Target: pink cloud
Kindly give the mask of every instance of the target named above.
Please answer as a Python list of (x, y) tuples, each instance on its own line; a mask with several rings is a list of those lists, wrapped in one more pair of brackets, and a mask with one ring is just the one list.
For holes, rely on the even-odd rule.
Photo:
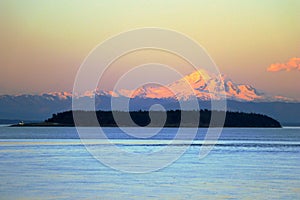
[(273, 72), (284, 71), (299, 70), (300, 72), (300, 58), (294, 57), (292, 58), (286, 63), (279, 63), (271, 64), (267, 69), (268, 72)]

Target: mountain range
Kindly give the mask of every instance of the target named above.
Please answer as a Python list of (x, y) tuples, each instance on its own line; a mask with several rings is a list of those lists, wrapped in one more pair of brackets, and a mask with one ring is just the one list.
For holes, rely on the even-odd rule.
[[(250, 85), (236, 83), (225, 75), (217, 76), (204, 70), (198, 70), (176, 81), (164, 86), (152, 84), (148, 84), (135, 90), (122, 89), (115, 91), (103, 90), (87, 91), (83, 94), (77, 95), (73, 95), (83, 104), (91, 98), (95, 97), (97, 110), (111, 110), (111, 100), (122, 101), (123, 99), (130, 98), (130, 110), (146, 110), (155, 104), (161, 104), (166, 110), (175, 109), (180, 109), (178, 100), (187, 102), (191, 101), (193, 97), (197, 97), (201, 108), (210, 109), (210, 99), (217, 101), (227, 98), (227, 109), (233, 111), (254, 112), (268, 115), (278, 120), (282, 123), (300, 123), (300, 103), (290, 98), (279, 96), (272, 96), (258, 90)], [(54, 113), (70, 110), (72, 106), (72, 93), (68, 92), (52, 92), (42, 94), (0, 95), (0, 119), (18, 119), (43, 120), (50, 117)]]
[(225, 75), (218, 76), (208, 72), (204, 70), (198, 70), (176, 81), (165, 86), (150, 85), (146, 85), (135, 90), (129, 90), (123, 89), (116, 91), (103, 91), (103, 90), (94, 92), (98, 95), (106, 95), (114, 97), (146, 98), (155, 99), (165, 99), (172, 98), (170, 99), (189, 100), (192, 96), (196, 96), (200, 100), (211, 100), (209, 99), (220, 100), (225, 94), (227, 100), (246, 101), (252, 101), (259, 102), (257, 101), (271, 102), (278, 101), (289, 102), (293, 102), (294, 100), (290, 98), (281, 96), (272, 96), (260, 91), (259, 91), (250, 85), (242, 84), (238, 84), (233, 81)]

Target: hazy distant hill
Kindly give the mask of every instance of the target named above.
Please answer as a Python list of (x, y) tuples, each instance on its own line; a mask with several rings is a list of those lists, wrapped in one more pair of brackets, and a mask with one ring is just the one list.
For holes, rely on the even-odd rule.
[(0, 124), (15, 124), (19, 122), (21, 121), (19, 120), (15, 120), (11, 119), (13, 120), (7, 119), (0, 119)]
[[(54, 113), (66, 111), (71, 109), (72, 100), (71, 97), (64, 99), (58, 97), (54, 95), (34, 95), (23, 95), (19, 96), (10, 96), (0, 97), (0, 118), (13, 119), (43, 120), (50, 117)], [(253, 102), (229, 100), (227, 102), (227, 109), (233, 111), (251, 112), (265, 114), (278, 120), (283, 124), (288, 123), (300, 124), (300, 103), (286, 102)], [(172, 110), (180, 109), (178, 101), (171, 99), (161, 99), (141, 98), (137, 97), (130, 100), (130, 110), (147, 110), (154, 104), (160, 104), (164, 106), (166, 110)], [(96, 96), (96, 110), (110, 110), (111, 97), (107, 96)], [(205, 101), (199, 100), (199, 104), (202, 109), (210, 109), (210, 101)], [(116, 98), (122, 98), (121, 96)], [(84, 98), (82, 100), (84, 103)]]

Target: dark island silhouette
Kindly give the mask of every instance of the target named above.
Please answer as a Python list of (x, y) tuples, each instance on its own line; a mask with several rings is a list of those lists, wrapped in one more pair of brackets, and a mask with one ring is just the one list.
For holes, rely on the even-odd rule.
[[(224, 111), (212, 111), (208, 110), (192, 111), (188, 111), (172, 110), (164, 112), (165, 111), (143, 111), (132, 111), (128, 112), (122, 111), (95, 111), (97, 112), (89, 111), (67, 111), (54, 114), (48, 119), (41, 123), (31, 123), (21, 125), (23, 126), (73, 126), (75, 125), (73, 116), (76, 116), (76, 126), (99, 126), (99, 124), (104, 127), (114, 127), (121, 126), (128, 127), (132, 126), (169, 127), (210, 127), (272, 127), (280, 128), (281, 124), (276, 120), (265, 115), (253, 113), (234, 112), (228, 111), (224, 113)], [(224, 123), (211, 121), (212, 113), (215, 118), (216, 117), (224, 118), (224, 114), (226, 115)], [(201, 120), (194, 120), (199, 118)], [(200, 117), (198, 117), (200, 113)]]

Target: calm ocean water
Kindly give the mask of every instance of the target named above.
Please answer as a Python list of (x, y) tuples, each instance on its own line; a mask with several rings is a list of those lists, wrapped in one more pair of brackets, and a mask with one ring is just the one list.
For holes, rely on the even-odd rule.
[[(0, 199), (255, 199), (300, 199), (300, 128), (264, 129), (248, 128), (224, 128), (218, 143), (204, 159), (199, 159), (199, 153), (206, 129), (200, 129), (195, 139), (194, 145), (190, 146), (183, 156), (167, 167), (154, 172), (138, 174), (126, 173), (111, 169), (98, 161), (89, 153), (81, 142), (75, 129), (70, 127), (6, 127), (0, 126)], [(172, 139), (176, 133), (176, 129), (165, 128), (156, 135), (147, 139), (137, 139), (124, 133), (119, 128), (105, 128), (105, 133), (111, 141), (117, 141), (119, 145), (124, 151), (140, 153), (141, 152), (158, 151)], [(153, 130), (147, 128), (139, 129), (125, 128), (129, 132), (137, 133), (142, 136)], [(91, 144), (98, 144), (99, 138), (91, 140)], [(174, 153), (181, 145), (173, 145)], [(106, 145), (100, 145), (101, 150), (106, 151)], [(94, 128), (87, 128), (92, 134)], [(186, 133), (189, 134), (190, 130), (185, 128)]]

